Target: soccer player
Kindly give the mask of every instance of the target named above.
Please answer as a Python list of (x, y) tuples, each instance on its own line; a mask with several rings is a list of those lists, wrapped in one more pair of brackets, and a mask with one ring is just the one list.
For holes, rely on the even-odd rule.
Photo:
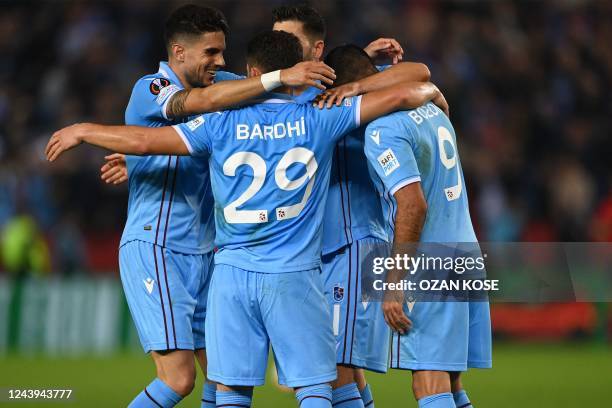
[[(287, 88), (256, 105), (234, 110), (203, 115), (187, 123), (172, 127), (155, 128), (108, 126), (86, 124), (69, 127), (55, 133), (45, 150), (51, 162), (64, 151), (85, 142), (127, 154), (173, 154), (209, 157), (217, 230), (216, 243), (219, 249), (215, 257), (216, 270), (211, 283), (207, 327), (208, 377), (218, 383), (217, 406), (251, 407), (252, 387), (263, 383), (270, 343), (274, 352), (281, 383), (294, 388), (302, 408), (331, 407), (331, 387), (327, 384), (336, 378), (334, 342), (331, 321), (319, 275), (323, 206), (327, 193), (334, 145), (343, 134), (374, 118), (396, 109), (405, 108), (441, 96), (436, 87), (428, 83), (405, 83), (389, 89), (345, 100), (342, 106), (321, 111), (309, 104), (296, 104), (288, 94), (292, 91)], [(302, 50), (296, 37), (288, 33), (271, 31), (260, 34), (249, 43), (247, 57), (249, 77), (254, 77), (293, 65), (302, 60)]]
[[(366, 129), (365, 150), (372, 179), (380, 195), (388, 232), (393, 239), (393, 256), (402, 251), (402, 246), (416, 242), (439, 243), (477, 243), (469, 213), (467, 196), (453, 127), (447, 115), (432, 102), (413, 110), (394, 113), (371, 122)], [(410, 305), (400, 296), (386, 301), (383, 307), (385, 318), (393, 330), (391, 357), (391, 368), (413, 370), (413, 391), (420, 407), (435, 408), (472, 407), (461, 383), (461, 372), (470, 367), (491, 368), (491, 332), (488, 302), (417, 302)], [(357, 46), (344, 46), (333, 50), (327, 61), (339, 69), (336, 80), (340, 83), (359, 79), (377, 71), (366, 54)], [(341, 69), (342, 65), (351, 69)]]
[[(150, 352), (157, 368), (157, 378), (132, 401), (132, 407), (174, 404), (192, 391), (195, 377), (194, 351), (204, 374), (206, 369), (204, 325), (208, 288), (212, 271), (214, 228), (212, 215), (213, 205), (206, 159), (174, 156), (158, 156), (140, 157), (130, 156), (126, 159), (129, 170), (129, 193), (128, 215), (120, 247), (120, 275), (129, 307), (145, 352)], [(334, 75), (324, 64), (307, 63), (276, 73), (264, 83), (261, 77), (213, 84), (219, 69), (224, 65), (223, 54), (228, 26), (222, 14), (217, 9), (188, 5), (178, 9), (168, 18), (165, 29), (168, 62), (161, 62), (158, 73), (145, 76), (136, 82), (125, 116), (127, 124), (157, 127), (180, 122), (180, 118), (194, 112), (214, 111), (243, 101), (281, 84), (322, 86), (314, 81), (328, 82)], [(212, 407), (215, 403), (215, 384), (205, 383), (202, 407)]]
[[(388, 239), (383, 227), (382, 212), (372, 184), (368, 176), (363, 150), (364, 127), (341, 138), (336, 149), (324, 222), (323, 273), (326, 294), (332, 314), (337, 347), (338, 379), (333, 382), (333, 402), (352, 400), (348, 403), (357, 408), (363, 405), (374, 408), (372, 393), (361, 368), (379, 372), (386, 372), (388, 362), (389, 334), (380, 309), (380, 303), (361, 300), (361, 262), (379, 249)], [(324, 20), (317, 11), (308, 6), (280, 6), (273, 11), (274, 29), (295, 34), (300, 40), (305, 58), (319, 62), (324, 51), (326, 29)], [(330, 103), (347, 96), (352, 96), (407, 80), (424, 81), (429, 80), (429, 71), (423, 64), (403, 63), (394, 66), (386, 71), (354, 83), (349, 87), (338, 88), (328, 95)], [(389, 56), (395, 64), (401, 60), (404, 52), (394, 39), (379, 38), (368, 45), (365, 49), (372, 57)], [(117, 184), (128, 178), (120, 156), (112, 156), (113, 160), (103, 167), (103, 180)], [(299, 102), (309, 102), (321, 92), (320, 88), (311, 86), (294, 99)], [(356, 401), (356, 397), (361, 397), (362, 402)]]
[[(384, 226), (381, 206), (369, 176), (363, 150), (365, 128), (361, 127), (341, 138), (336, 146), (323, 225), (322, 275), (326, 294), (332, 316), (334, 334), (336, 338), (336, 355), (338, 378), (333, 383), (333, 403), (343, 402), (342, 408), (375, 407), (372, 392), (361, 369), (379, 372), (387, 372), (389, 349), (389, 329), (384, 320), (380, 302), (369, 302), (367, 298), (362, 298), (361, 282), (362, 278), (361, 263), (373, 254), (386, 248), (388, 239)], [(274, 29), (292, 33), (300, 39), (305, 58), (315, 61), (321, 61), (325, 46), (326, 25), (324, 20), (316, 10), (306, 5), (277, 7), (273, 12)], [(421, 63), (401, 63), (382, 72), (327, 93), (324, 99), (331, 104), (343, 98), (393, 85), (399, 81), (429, 81), (429, 70)], [(381, 38), (369, 44), (363, 51), (372, 57), (387, 56), (396, 64), (403, 59), (403, 49), (394, 39)], [(312, 86), (294, 99), (300, 102), (306, 102), (316, 97), (322, 91)], [(349, 70), (351, 66), (340, 67)]]

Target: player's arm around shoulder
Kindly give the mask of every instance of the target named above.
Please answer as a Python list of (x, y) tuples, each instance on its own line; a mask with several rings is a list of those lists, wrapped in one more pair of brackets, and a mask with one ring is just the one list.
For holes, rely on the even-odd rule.
[(336, 140), (347, 133), (359, 127), (362, 123), (360, 115), (360, 106), (362, 96), (357, 96), (345, 99), (342, 104), (333, 106), (326, 109), (315, 105), (305, 104), (303, 108), (311, 111), (317, 122), (317, 127), (321, 132), (319, 133), (327, 135), (332, 140)]
[(322, 62), (306, 61), (297, 64), (290, 68), (272, 72), (259, 76), (241, 79), (219, 82), (207, 87), (179, 91), (171, 97), (165, 109), (165, 115), (170, 118), (179, 118), (194, 114), (219, 111), (247, 102), (265, 92), (273, 90), (281, 86), (297, 87), (306, 86), (313, 86), (324, 90), (326, 85), (332, 85), (335, 78), (334, 70)]
[(432, 82), (404, 82), (397, 85), (388, 87), (378, 91), (374, 91), (363, 95), (360, 106), (361, 122), (365, 123), (384, 115), (399, 110), (413, 109), (418, 107), (431, 100), (436, 104), (440, 103), (443, 110), (448, 113), (448, 106), (440, 90)]

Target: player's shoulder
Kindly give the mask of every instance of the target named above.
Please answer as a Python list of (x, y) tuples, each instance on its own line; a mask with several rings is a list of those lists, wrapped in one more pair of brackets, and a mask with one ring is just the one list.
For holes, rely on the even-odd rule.
[(408, 118), (408, 111), (396, 111), (380, 117), (372, 121), (367, 125), (367, 129), (382, 128), (386, 127), (398, 129), (409, 124), (407, 120)]
[(294, 97), (294, 99), (297, 103), (306, 104), (310, 104), (318, 95), (322, 93), (322, 90), (319, 89), (311, 86), (304, 90), (301, 94)]
[[(215, 111), (201, 114), (193, 118), (181, 125), (187, 127), (190, 131), (194, 132), (203, 125), (206, 125), (207, 128), (220, 126), (225, 125), (229, 125), (229, 121), (232, 119), (231, 111)], [(215, 135), (214, 131), (212, 135)]]
[(365, 131), (365, 143), (366, 151), (370, 149), (376, 150), (382, 146), (390, 145), (398, 143), (410, 142), (413, 137), (413, 131), (411, 130), (407, 111), (397, 111), (376, 119), (368, 124)]
[(435, 125), (439, 123), (449, 123), (449, 120), (445, 113), (431, 101), (414, 109), (406, 111), (407, 112), (406, 123), (413, 128), (418, 129), (425, 125), (425, 127)]
[(348, 111), (358, 109), (361, 98), (361, 96), (353, 96), (344, 99), (340, 105), (334, 105), (330, 108), (324, 107), (325, 108), (320, 108), (316, 105), (310, 102), (306, 103), (298, 103), (297, 105), (302, 107), (307, 110), (311, 112), (315, 115), (323, 117), (328, 116), (333, 116), (337, 115), (340, 111)]
[(132, 95), (135, 96), (146, 97), (149, 99), (164, 99), (164, 95), (178, 88), (183, 88), (178, 84), (174, 83), (171, 79), (165, 76), (161, 73), (157, 73), (153, 74), (148, 74), (143, 76), (136, 81), (133, 88)]

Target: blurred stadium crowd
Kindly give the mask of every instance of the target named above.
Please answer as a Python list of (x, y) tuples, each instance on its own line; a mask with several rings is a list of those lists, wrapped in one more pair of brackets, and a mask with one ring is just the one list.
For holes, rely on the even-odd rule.
[[(451, 106), (451, 117), (457, 132), (475, 225), (482, 241), (611, 241), (612, 235), (612, 133), (612, 2), (565, 0), (519, 2), (499, 1), (340, 1), (323, 0), (311, 2), (328, 19), (327, 49), (348, 41), (363, 46), (379, 36), (396, 37), (404, 47), (407, 60), (424, 61), (430, 68), (433, 80), (444, 91)], [(165, 16), (180, 3), (145, 1), (64, 2), (18, 1), (0, 3), (0, 222), (1, 238), (0, 269), (16, 273), (58, 271), (69, 273), (84, 270), (115, 270), (116, 248), (126, 214), (127, 188), (106, 186), (98, 179), (104, 153), (93, 149), (79, 149), (51, 167), (44, 161), (43, 148), (53, 130), (81, 120), (120, 125), (134, 81), (145, 73), (156, 72), (158, 61), (164, 59), (162, 29)], [(229, 71), (244, 73), (244, 46), (251, 35), (272, 25), (270, 10), (283, 1), (205, 1), (225, 12), (231, 27), (226, 56)]]

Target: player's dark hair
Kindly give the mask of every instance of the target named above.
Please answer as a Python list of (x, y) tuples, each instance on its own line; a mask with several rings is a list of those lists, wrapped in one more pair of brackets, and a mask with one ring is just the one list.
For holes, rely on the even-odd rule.
[(196, 35), (200, 35), (204, 33), (221, 31), (226, 35), (229, 30), (229, 26), (222, 12), (214, 8), (190, 4), (180, 7), (173, 11), (166, 21), (165, 26), (164, 38), (167, 46), (179, 36), (184, 35), (192, 36)]
[(324, 40), (326, 35), (326, 25), (322, 16), (313, 8), (305, 4), (291, 6), (287, 5), (276, 7), (273, 11), (273, 23), (289, 21), (297, 21), (303, 24), (304, 33), (313, 41)]
[(259, 68), (264, 73), (270, 72), (280, 69), (285, 69), (303, 61), (303, 50), (299, 40), (295, 35), (281, 31), (265, 31), (255, 36), (248, 44), (247, 49), (247, 64)]
[(351, 82), (356, 81), (373, 74), (377, 72), (376, 67), (366, 52), (361, 48), (352, 44), (347, 44), (335, 48), (330, 51), (325, 58), (324, 62), (335, 70), (336, 78), (334, 82), (334, 86), (339, 86)]

